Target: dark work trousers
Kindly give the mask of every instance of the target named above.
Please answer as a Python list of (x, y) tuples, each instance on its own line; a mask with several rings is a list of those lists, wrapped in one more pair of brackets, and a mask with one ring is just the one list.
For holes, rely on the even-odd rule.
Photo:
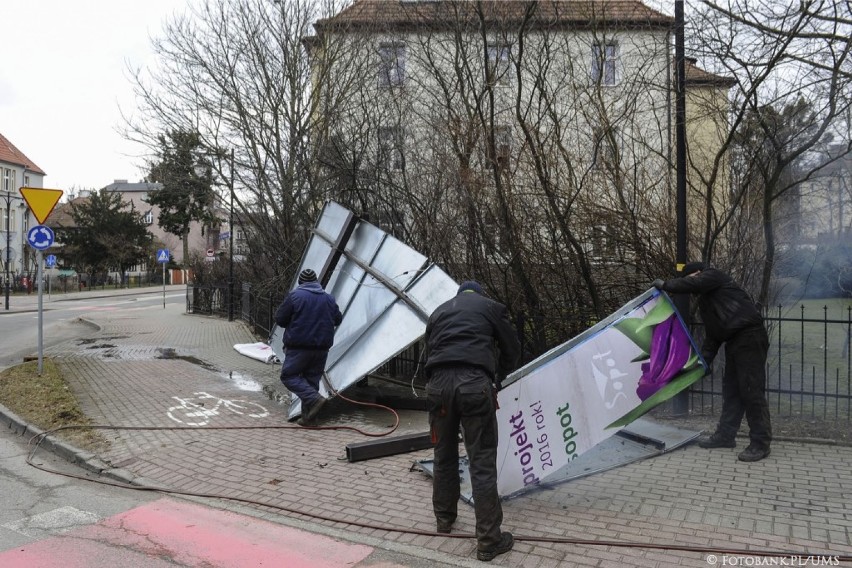
[(431, 434), (435, 442), (434, 457), (433, 508), (438, 523), (452, 524), (456, 520), (460, 489), (458, 433), (461, 426), (465, 448), (468, 456), (476, 522), (476, 534), (479, 550), (493, 550), (500, 541), (503, 513), (497, 489), (497, 443), (498, 433), (494, 395), (491, 378), (481, 369), (474, 367), (444, 367), (433, 370), (427, 388)]
[(285, 357), (282, 367), (280, 378), (285, 387), (301, 399), (303, 414), (315, 403), (321, 395), (319, 393), (319, 386), (322, 374), (324, 371), (328, 355), (328, 350), (311, 350), (287, 348), (285, 352)]
[(744, 415), (750, 428), (750, 442), (761, 448), (768, 448), (772, 439), (769, 409), (765, 393), (766, 383), (765, 367), (769, 342), (765, 328), (759, 327), (741, 331), (725, 342), (725, 369), (722, 388), (723, 405), (719, 423), (718, 432), (726, 438), (733, 439), (740, 427)]

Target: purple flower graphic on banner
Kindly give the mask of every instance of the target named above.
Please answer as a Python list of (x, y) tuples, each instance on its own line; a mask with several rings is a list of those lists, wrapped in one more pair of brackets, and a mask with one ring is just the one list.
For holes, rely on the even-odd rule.
[(636, 392), (640, 399), (644, 401), (664, 386), (683, 370), (690, 358), (691, 352), (691, 344), (684, 328), (673, 313), (670, 317), (656, 325), (653, 330), (649, 354), (650, 360), (642, 364), (641, 368), (643, 372), (638, 384)]

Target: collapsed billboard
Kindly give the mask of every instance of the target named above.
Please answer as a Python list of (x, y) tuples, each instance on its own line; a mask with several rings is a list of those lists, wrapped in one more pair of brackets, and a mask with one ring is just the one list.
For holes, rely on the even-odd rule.
[[(457, 294), (458, 284), (429, 259), (379, 228), (357, 217), (350, 211), (335, 202), (327, 202), (313, 230), (296, 275), (308, 267), (316, 271), (326, 290), (334, 296), (344, 316), (341, 325), (337, 328), (326, 366), (326, 376), (334, 390), (344, 390), (375, 370), (424, 335), (427, 318), (439, 305)], [(275, 327), (269, 342), (279, 360), (284, 361), (282, 341), (283, 329)], [(301, 414), (300, 401), (295, 397), (288, 414), (291, 419)], [(321, 394), (329, 396), (328, 388), (321, 382)], [(298, 284), (295, 277), (291, 289), (295, 289)]]
[(667, 295), (656, 290), (649, 290), (580, 335), (546, 353), (510, 375), (498, 395), (498, 490), (501, 496), (511, 496), (553, 478), (558, 478), (574, 460), (650, 410), (688, 387), (705, 374), (706, 366), (684, 324)]

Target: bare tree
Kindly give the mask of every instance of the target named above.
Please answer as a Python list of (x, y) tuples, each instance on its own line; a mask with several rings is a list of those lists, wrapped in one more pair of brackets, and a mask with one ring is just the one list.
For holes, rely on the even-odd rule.
[[(328, 61), (339, 56), (334, 45), (318, 45), (310, 59), (302, 39), (311, 36), (311, 26), (319, 17), (336, 13), (344, 3), (333, 0), (289, 0), (277, 3), (260, 0), (199, 0), (184, 14), (173, 17), (154, 44), (158, 62), (155, 67), (131, 70), (139, 107), (138, 113), (126, 117), (126, 136), (144, 142), (155, 153), (159, 134), (172, 130), (199, 132), (202, 144), (215, 158), (220, 188), (235, 187), (235, 205), (238, 223), (251, 234), (249, 245), (256, 282), (268, 281), (273, 288), (282, 284), (277, 275), (291, 273), (299, 259), (307, 234), (325, 198), (315, 172), (318, 155), (312, 148), (321, 147), (324, 135), (313, 123), (316, 112), (333, 112), (340, 89), (311, 90), (311, 75), (322, 81)], [(235, 169), (230, 171), (227, 155), (234, 149)], [(344, 75), (334, 78), (341, 86), (352, 80)]]
[[(822, 143), (840, 116), (849, 110), (852, 73), (850, 57), (852, 24), (847, 3), (833, 0), (813, 0), (792, 4), (763, 1), (730, 0), (726, 2), (704, 1), (695, 6), (689, 32), (695, 53), (718, 65), (718, 70), (736, 79), (728, 133), (710, 169), (693, 173), (704, 199), (705, 218), (700, 230), (703, 235), (698, 244), (704, 259), (713, 259), (726, 241), (737, 240), (742, 236), (730, 230), (747, 226), (737, 220), (745, 213), (753, 217), (755, 204), (759, 206), (762, 237), (757, 253), (750, 251), (749, 258), (737, 257), (720, 259), (732, 268), (744, 272), (750, 261), (759, 260), (763, 270), (755, 276), (758, 301), (769, 301), (771, 277), (777, 250), (774, 204), (812, 172), (798, 171), (798, 180), (789, 175), (791, 166), (802, 156)], [(733, 169), (733, 186), (718, 181), (727, 177), (728, 156), (741, 168)]]

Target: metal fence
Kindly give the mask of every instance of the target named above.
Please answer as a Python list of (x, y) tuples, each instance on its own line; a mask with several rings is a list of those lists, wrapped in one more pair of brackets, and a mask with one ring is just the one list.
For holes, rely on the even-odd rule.
[[(770, 341), (770, 346), (767, 361), (767, 397), (772, 411), (779, 416), (802, 417), (824, 420), (852, 421), (852, 307), (847, 307), (841, 317), (830, 317), (829, 308), (825, 305), (816, 315), (808, 314), (804, 305), (785, 316), (780, 305), (764, 315)], [(693, 387), (690, 392), (690, 406), (694, 414), (714, 413), (721, 406), (722, 378), (724, 371), (724, 356), (721, 352), (711, 374)]]
[(226, 283), (223, 285), (218, 285), (188, 286), (186, 299), (187, 303), (186, 309), (188, 313), (206, 315), (215, 315), (223, 317), (227, 317), (229, 312), (228, 297), (228, 287)]
[[(780, 306), (764, 316), (770, 339), (770, 346), (767, 363), (767, 394), (772, 411), (778, 416), (800, 416), (823, 420), (852, 421), (852, 307), (847, 307), (841, 317), (831, 317), (827, 305), (816, 316), (806, 313), (805, 306), (786, 316)], [(242, 283), (241, 294), (234, 294), (239, 305), (234, 312), (250, 325), (257, 336), (267, 341), (274, 326), (274, 313), (281, 299), (254, 293), (250, 284)], [(714, 364), (713, 373), (691, 387), (689, 395), (690, 409), (693, 415), (716, 414), (721, 407), (722, 376), (724, 372), (724, 353), (722, 349)], [(423, 345), (417, 342), (375, 371), (380, 376), (422, 386), (424, 380), (422, 370)], [(228, 316), (227, 285), (192, 287), (187, 297), (189, 313)], [(696, 334), (701, 335), (700, 326), (696, 326)]]

